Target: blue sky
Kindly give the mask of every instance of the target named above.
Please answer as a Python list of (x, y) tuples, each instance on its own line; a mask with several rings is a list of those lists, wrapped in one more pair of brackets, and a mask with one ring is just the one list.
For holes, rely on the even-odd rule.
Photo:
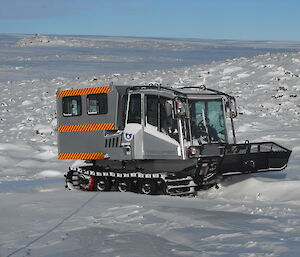
[(256, 40), (300, 40), (299, 26), (300, 22), (300, 0), (294, 0), (174, 0), (0, 0), (0, 33), (28, 33), (86, 35), (136, 36), (159, 37), (198, 38), (223, 39)]

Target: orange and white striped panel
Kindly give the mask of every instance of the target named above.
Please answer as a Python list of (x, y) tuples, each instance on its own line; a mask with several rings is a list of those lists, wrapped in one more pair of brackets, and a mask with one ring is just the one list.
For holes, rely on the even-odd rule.
[(83, 159), (81, 160), (89, 159), (93, 160), (98, 159), (104, 159), (104, 156), (105, 154), (101, 152), (97, 153), (58, 153), (58, 159)]
[(102, 124), (91, 124), (75, 125), (71, 125), (59, 126), (58, 129), (59, 132), (71, 132), (88, 131), (92, 131), (109, 130), (114, 130), (114, 123), (104, 123)]
[(87, 88), (75, 89), (69, 90), (65, 90), (57, 92), (56, 96), (58, 97), (73, 96), (81, 95), (94, 94), (107, 93), (112, 92), (111, 87), (109, 86), (103, 86), (101, 87)]

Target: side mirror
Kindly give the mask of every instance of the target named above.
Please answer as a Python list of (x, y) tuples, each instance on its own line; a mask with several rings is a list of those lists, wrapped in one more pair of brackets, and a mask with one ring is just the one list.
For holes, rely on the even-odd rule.
[(229, 117), (232, 118), (236, 118), (237, 116), (237, 111), (236, 102), (234, 97), (231, 97), (227, 99), (226, 106), (226, 111)]
[(186, 115), (185, 105), (181, 100), (177, 99), (175, 100), (176, 106), (176, 114), (181, 117), (185, 117)]
[(168, 101), (167, 100), (165, 104), (165, 108), (167, 116), (167, 117), (171, 117), (172, 116), (172, 112), (173, 108), (172, 102)]

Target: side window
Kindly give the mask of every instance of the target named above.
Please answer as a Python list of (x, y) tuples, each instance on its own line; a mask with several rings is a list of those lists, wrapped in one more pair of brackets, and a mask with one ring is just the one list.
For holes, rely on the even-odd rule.
[(130, 96), (129, 108), (128, 115), (127, 123), (140, 123), (141, 125), (141, 95), (139, 94), (134, 94)]
[(157, 127), (158, 125), (158, 97), (154, 95), (147, 95), (147, 106), (146, 115), (147, 123), (149, 124)]
[(66, 96), (68, 97), (63, 97), (62, 102), (63, 108), (63, 116), (80, 116), (82, 111), (81, 104), (81, 96)]
[(105, 93), (101, 94), (92, 94), (87, 96), (87, 112), (89, 115), (106, 114), (107, 114), (108, 110), (107, 98), (107, 94), (103, 94)]
[(173, 110), (174, 109), (173, 102), (171, 99), (164, 97), (160, 96), (159, 98), (155, 95), (148, 95), (146, 96), (147, 102), (146, 118), (147, 124), (149, 124), (157, 127), (157, 130), (163, 133), (168, 135), (174, 139), (178, 141), (179, 139), (178, 134), (177, 121), (175, 118)]

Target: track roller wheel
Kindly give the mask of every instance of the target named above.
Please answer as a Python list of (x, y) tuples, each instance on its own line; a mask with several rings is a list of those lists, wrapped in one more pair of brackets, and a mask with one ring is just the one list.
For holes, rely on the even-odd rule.
[(138, 191), (139, 193), (148, 195), (152, 195), (156, 193), (157, 187), (155, 181), (150, 179), (141, 179), (138, 183)]
[(95, 178), (96, 177), (82, 174), (80, 174), (78, 178), (79, 180), (79, 184), (80, 188), (82, 188), (84, 190), (90, 191), (94, 189), (95, 183)]
[(122, 192), (127, 192), (131, 191), (132, 187), (132, 184), (130, 180), (128, 179), (118, 179), (116, 182), (116, 186), (119, 191)]
[(109, 191), (111, 190), (111, 180), (110, 182), (109, 178), (103, 177), (98, 177), (96, 180), (96, 185), (95, 187), (97, 191), (102, 191), (100, 192)]

